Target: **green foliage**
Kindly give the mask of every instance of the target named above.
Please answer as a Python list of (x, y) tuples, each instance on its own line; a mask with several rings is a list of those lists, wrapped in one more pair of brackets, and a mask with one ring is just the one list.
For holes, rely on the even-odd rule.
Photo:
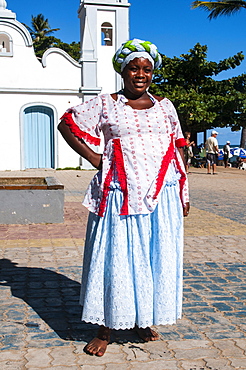
[(227, 15), (229, 16), (239, 11), (243, 8), (246, 8), (246, 1), (238, 0), (218, 0), (216, 1), (193, 1), (192, 4), (192, 8), (199, 8), (207, 11), (210, 12), (208, 16), (209, 19), (214, 19), (218, 17), (219, 16)]
[(41, 58), (43, 54), (48, 48), (55, 47), (59, 48), (65, 51), (74, 59), (78, 61), (80, 57), (80, 43), (78, 42), (73, 42), (70, 44), (62, 42), (60, 39), (56, 38), (53, 36), (49, 36), (41, 39), (41, 40), (34, 43), (34, 50), (37, 57)]
[(48, 48), (52, 47), (56, 47), (61, 49), (65, 51), (74, 59), (78, 61), (80, 57), (80, 42), (72, 42), (71, 44), (65, 43), (51, 35), (53, 33), (59, 30), (59, 28), (51, 29), (48, 20), (44, 18), (43, 14), (38, 14), (36, 17), (32, 16), (31, 22), (32, 26), (30, 27), (24, 24), (30, 33), (33, 40), (33, 44), (35, 53), (38, 58), (41, 58), (43, 54)]
[(80, 57), (80, 42), (72, 42), (71, 44), (65, 43), (58, 39), (55, 40), (57, 40), (56, 44), (53, 44), (53, 47), (57, 47), (65, 51), (74, 59), (78, 61), (79, 61)]
[(212, 78), (221, 72), (238, 66), (244, 58), (243, 54), (240, 52), (233, 56), (223, 60), (218, 63), (207, 61), (207, 45), (203, 46), (198, 43), (187, 54), (183, 54), (179, 57), (170, 58), (164, 55), (162, 57), (163, 60), (162, 67), (156, 71), (154, 76), (150, 91), (157, 95), (169, 98), (174, 104), (178, 112), (182, 127), (184, 131), (188, 130), (194, 133), (200, 132), (215, 127), (225, 127), (229, 126), (236, 130), (245, 125), (246, 104), (246, 75), (242, 75), (228, 80), (217, 81)]

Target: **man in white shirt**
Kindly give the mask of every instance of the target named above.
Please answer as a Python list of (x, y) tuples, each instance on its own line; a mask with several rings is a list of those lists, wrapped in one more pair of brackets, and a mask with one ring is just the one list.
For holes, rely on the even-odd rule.
[(217, 174), (216, 171), (217, 158), (219, 149), (218, 146), (218, 142), (216, 138), (218, 134), (219, 133), (214, 130), (211, 133), (211, 135), (207, 140), (205, 144), (205, 146), (207, 153), (207, 174), (211, 174), (211, 166), (214, 175)]

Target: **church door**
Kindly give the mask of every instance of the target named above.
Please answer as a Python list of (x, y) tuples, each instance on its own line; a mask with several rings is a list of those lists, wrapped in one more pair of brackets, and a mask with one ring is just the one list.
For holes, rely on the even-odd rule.
[(55, 164), (54, 157), (54, 116), (52, 108), (37, 105), (37, 106), (28, 107), (24, 111), (23, 127), (22, 133), (23, 131), (24, 159), (24, 168), (54, 168)]

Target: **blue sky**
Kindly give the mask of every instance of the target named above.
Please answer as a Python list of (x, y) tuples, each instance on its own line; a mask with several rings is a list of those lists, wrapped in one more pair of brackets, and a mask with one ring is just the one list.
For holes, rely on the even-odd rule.
[[(242, 8), (241, 12), (230, 17), (221, 17), (215, 20), (209, 21), (206, 12), (198, 9), (194, 10), (191, 9), (191, 0), (153, 0), (149, 1), (145, 0), (132, 0), (130, 10), (130, 36), (152, 41), (158, 46), (159, 51), (169, 57), (178, 56), (181, 54), (186, 53), (198, 42), (203, 45), (208, 45), (208, 60), (217, 62), (241, 51), (246, 55), (246, 10)], [(31, 25), (31, 15), (35, 16), (41, 12), (49, 21), (51, 28), (61, 28), (54, 35), (65, 42), (79, 41), (79, 20), (77, 17), (77, 12), (80, 2), (79, 0), (51, 0), (47, 1), (19, 0), (7, 0), (7, 8), (16, 13), (18, 21)], [(227, 140), (231, 140), (232, 144), (239, 145), (240, 133), (231, 133), (229, 129), (219, 130), (218, 140), (221, 145)], [(221, 73), (217, 79), (223, 79), (239, 75), (246, 72), (246, 60), (244, 60), (240, 66), (233, 70)]]

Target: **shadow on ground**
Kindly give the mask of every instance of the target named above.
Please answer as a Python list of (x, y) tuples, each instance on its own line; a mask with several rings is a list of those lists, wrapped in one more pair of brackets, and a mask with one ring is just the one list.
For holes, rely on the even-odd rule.
[[(8, 259), (0, 259), (0, 286), (9, 286), (13, 296), (22, 300), (28, 304), (38, 315), (61, 339), (71, 341), (80, 341), (89, 342), (96, 334), (98, 329), (98, 325), (89, 324), (81, 321), (81, 306), (79, 305), (80, 283), (60, 273), (48, 269), (32, 267), (18, 267), (18, 264)], [(123, 342), (133, 341), (137, 343), (141, 341), (133, 330), (119, 330), (112, 333), (112, 341)], [(23, 320), (22, 324), (29, 328), (38, 328), (39, 324), (35, 323), (35, 319)], [(7, 300), (4, 305), (8, 306)], [(11, 319), (15, 320), (13, 314)]]

